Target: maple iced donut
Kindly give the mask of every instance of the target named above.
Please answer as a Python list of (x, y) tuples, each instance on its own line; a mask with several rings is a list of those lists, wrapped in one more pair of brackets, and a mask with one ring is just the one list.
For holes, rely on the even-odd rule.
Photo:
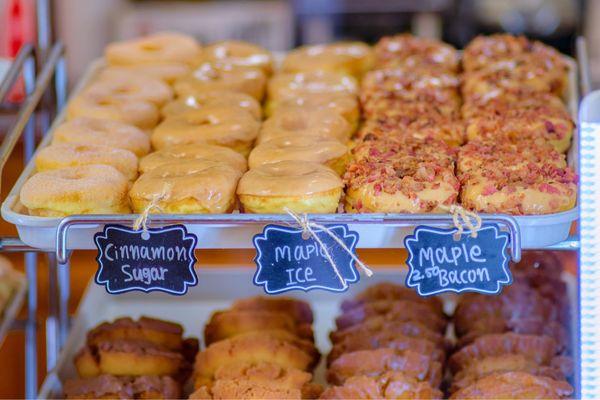
[(76, 214), (114, 214), (129, 213), (130, 211), (127, 193), (130, 184), (128, 179), (114, 167), (107, 165), (86, 165), (39, 172), (30, 177), (23, 186), (20, 193), (20, 201), (28, 210), (31, 215), (50, 217), (59, 217)]
[(142, 75), (125, 72), (122, 73), (116, 72), (106, 74), (102, 75), (94, 82), (84, 89), (84, 93), (103, 98), (110, 98), (126, 100), (134, 100), (147, 101), (152, 103), (159, 107), (173, 98), (173, 92), (170, 86), (161, 80)]
[(262, 70), (255, 68), (243, 67), (231, 65), (218, 65), (207, 63), (203, 63), (188, 76), (178, 79), (174, 84), (174, 90), (179, 97), (184, 97), (204, 92), (223, 91), (230, 91), (246, 93), (254, 98), (258, 101), (262, 100), (264, 94), (266, 82), (266, 75)]
[(158, 198), (157, 205), (149, 212), (175, 213), (179, 214), (200, 213), (227, 213), (232, 211), (235, 205), (235, 188), (241, 175), (240, 171), (222, 162), (203, 160), (189, 160), (164, 164), (159, 168), (154, 169), (141, 175), (131, 188), (129, 195), (133, 210), (138, 213), (143, 212), (152, 201)]
[(195, 160), (204, 160), (222, 162), (243, 173), (247, 170), (247, 162), (244, 156), (237, 152), (229, 148), (221, 146), (205, 144), (185, 144), (166, 147), (161, 150), (151, 153), (141, 159), (139, 163), (139, 169), (140, 173), (144, 173), (170, 163), (182, 161)]
[(148, 64), (167, 62), (174, 62), (192, 64), (197, 61), (202, 49), (193, 37), (182, 34), (173, 32), (160, 32), (158, 33), (135, 39), (112, 43), (107, 46), (105, 50), (105, 58), (110, 65), (125, 65)]
[(150, 150), (150, 138), (142, 131), (134, 126), (126, 124), (121, 122), (103, 119), (80, 117), (68, 121), (58, 126), (55, 130), (52, 144), (65, 143), (92, 144), (96, 144), (119, 148), (131, 151), (139, 157), (146, 155)]
[(338, 42), (329, 44), (308, 45), (300, 47), (289, 52), (282, 62), (282, 71), (293, 73), (299, 72), (328, 71), (343, 73), (358, 77), (371, 68), (373, 59), (371, 47), (366, 44), (359, 42)]
[(302, 137), (325, 137), (336, 140), (342, 143), (347, 143), (353, 133), (351, 125), (340, 115), (333, 111), (326, 109), (313, 109), (307, 110), (292, 108), (286, 108), (276, 113), (263, 123), (258, 138), (257, 143), (259, 144), (276, 138), (293, 136)]
[(215, 91), (213, 92), (201, 92), (181, 97), (168, 103), (161, 109), (161, 113), (164, 118), (172, 116), (177, 116), (187, 112), (209, 107), (227, 107), (244, 109), (249, 112), (258, 120), (262, 120), (262, 111), (260, 103), (250, 95), (241, 92), (225, 91)]
[(286, 213), (287, 209), (297, 213), (336, 213), (344, 184), (335, 171), (330, 168), (314, 162), (296, 161), (281, 161), (274, 163), (261, 165), (246, 172), (239, 182), (237, 193), (245, 211), (249, 213)]
[(268, 140), (262, 142), (253, 149), (248, 159), (248, 164), (250, 168), (254, 168), (260, 165), (288, 160), (297, 161), (305, 161), (316, 162), (330, 167), (340, 175), (344, 173), (346, 165), (350, 160), (350, 155), (348, 147), (337, 140), (325, 137), (301, 136), (292, 135), (288, 136), (281, 136)]
[(261, 47), (251, 43), (237, 40), (225, 40), (208, 45), (203, 49), (202, 56), (203, 60), (212, 64), (221, 64), (245, 67), (257, 68), (262, 70), (267, 75), (271, 75), (273, 68), (273, 58), (271, 53), (267, 50)]
[(52, 170), (70, 167), (96, 164), (109, 165), (113, 166), (130, 180), (134, 180), (138, 174), (138, 159), (136, 155), (128, 150), (97, 144), (69, 143), (57, 143), (46, 147), (40, 150), (36, 156), (35, 160), (36, 170), (40, 171)]
[(375, 63), (377, 68), (399, 67), (413, 67), (428, 66), (443, 69), (448, 71), (457, 72), (459, 68), (460, 57), (456, 49), (449, 45), (440, 41), (424, 38), (417, 37), (409, 34), (398, 34), (400, 35), (389, 36), (381, 38), (374, 47)]
[(168, 84), (172, 84), (176, 80), (189, 74), (192, 70), (190, 66), (184, 63), (170, 62), (159, 62), (161, 63), (115, 66), (109, 66), (101, 71), (100, 75), (100, 79), (110, 77), (115, 75), (130, 74), (147, 76), (147, 77), (160, 80)]
[(311, 307), (307, 302), (290, 297), (280, 296), (275, 297), (257, 296), (235, 300), (231, 307), (232, 309), (241, 310), (263, 310), (284, 312), (291, 316), (299, 323), (313, 324), (313, 313)]
[(310, 72), (290, 73), (282, 73), (274, 75), (269, 81), (268, 86), (268, 98), (274, 101), (278, 101), (305, 95), (316, 94), (339, 94), (356, 95), (358, 92), (358, 84), (355, 78), (350, 75), (326, 71), (314, 71)]
[(175, 145), (192, 144), (210, 144), (228, 147), (245, 156), (248, 155), (259, 132), (260, 123), (250, 113), (243, 110), (224, 107), (209, 107), (168, 118), (156, 127), (151, 137), (153, 147), (158, 150)]

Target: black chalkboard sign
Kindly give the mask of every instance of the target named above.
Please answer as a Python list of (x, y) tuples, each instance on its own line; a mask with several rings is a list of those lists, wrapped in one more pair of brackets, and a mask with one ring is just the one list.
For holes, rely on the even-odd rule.
[(106, 225), (102, 233), (97, 233), (94, 238), (98, 253), (97, 259), (98, 265), (98, 270), (95, 276), (95, 282), (99, 285), (104, 285), (107, 291), (113, 295), (136, 290), (145, 292), (160, 291), (175, 295), (182, 295), (186, 293), (189, 286), (196, 286), (197, 278), (194, 268), (196, 261), (194, 251), (197, 241), (196, 236), (187, 232), (184, 225), (176, 225), (149, 229), (145, 232), (119, 225)]
[[(303, 229), (274, 225), (267, 225), (261, 234), (256, 235), (253, 240), (257, 253), (254, 260), (257, 266), (257, 270), (254, 277), (254, 285), (263, 286), (266, 294), (276, 294), (291, 290), (301, 290), (306, 291), (317, 289), (342, 292), (348, 289), (348, 284), (358, 282), (359, 277), (352, 258), (332, 237), (322, 230), (318, 229), (312, 229), (327, 249), (328, 253), (335, 263), (339, 272), (338, 276), (320, 244), (310, 235), (303, 234)], [(349, 250), (354, 253), (359, 237), (357, 232), (348, 230), (347, 225), (330, 225), (326, 228), (343, 241)]]
[(414, 234), (405, 238), (405, 246), (408, 251), (408, 261), (409, 272), (406, 281), (406, 286), (415, 288), (422, 297), (447, 292), (459, 293), (468, 291), (489, 294), (498, 294), (504, 285), (512, 284), (512, 278), (508, 265), (508, 257), (505, 252), (509, 240), (507, 234), (500, 231), (496, 224), (485, 224), (477, 232), (477, 238), (472, 238), (469, 231), (464, 231), (460, 237), (456, 239), (457, 229), (438, 229), (419, 225), (415, 230)]

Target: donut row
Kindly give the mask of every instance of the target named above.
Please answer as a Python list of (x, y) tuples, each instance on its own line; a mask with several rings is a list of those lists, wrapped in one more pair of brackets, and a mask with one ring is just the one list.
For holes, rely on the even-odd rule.
[(353, 298), (345, 301), (341, 304), (342, 313), (336, 320), (337, 330), (329, 334), (333, 345), (327, 359), (327, 379), (333, 385), (325, 390), (321, 397), (329, 399), (394, 398), (439, 399), (443, 397), (439, 388), (442, 381), (446, 354), (446, 343), (444, 336), (447, 322), (441, 301), (436, 297), (426, 298), (420, 297), (415, 292), (400, 285), (383, 283), (370, 287)]

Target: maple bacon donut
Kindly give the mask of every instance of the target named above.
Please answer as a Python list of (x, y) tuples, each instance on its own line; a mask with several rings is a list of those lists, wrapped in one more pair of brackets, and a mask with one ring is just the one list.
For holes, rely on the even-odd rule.
[(336, 172), (329, 168), (318, 163), (299, 161), (281, 161), (274, 163), (261, 165), (248, 171), (240, 180), (237, 190), (238, 195), (245, 211), (249, 213), (285, 213), (287, 209), (300, 213), (332, 213), (336, 212), (342, 192), (343, 184)]
[(20, 201), (28, 210), (31, 215), (50, 217), (59, 217), (76, 214), (114, 214), (129, 213), (130, 210), (126, 193), (129, 187), (129, 180), (114, 167), (107, 165), (86, 165), (84, 166), (70, 167), (36, 173), (25, 182), (20, 193)]
[(372, 64), (372, 53), (371, 49), (367, 44), (359, 42), (339, 42), (335, 43), (314, 45), (308, 45), (300, 47), (289, 52), (282, 62), (282, 71), (290, 73), (320, 71), (329, 71), (348, 74), (356, 77), (360, 77), (364, 73), (369, 70)]
[(164, 62), (179, 62), (189, 64), (195, 63), (199, 56), (201, 50), (199, 45), (194, 38), (183, 34), (172, 32), (159, 32), (145, 37), (109, 44), (105, 50), (105, 57), (110, 65), (125, 65), (150, 64)]
[(177, 116), (190, 111), (198, 110), (203, 108), (218, 107), (227, 107), (244, 109), (252, 114), (257, 120), (261, 120), (262, 116), (262, 111), (260, 103), (250, 95), (241, 92), (225, 91), (216, 91), (212, 92), (201, 92), (181, 97), (168, 103), (161, 109), (161, 113), (164, 118), (172, 116)]
[(410, 67), (432, 66), (454, 72), (458, 72), (460, 59), (459, 55), (455, 48), (443, 42), (426, 38), (422, 38), (407, 34), (398, 34), (400, 35), (389, 36), (381, 38), (374, 47), (375, 63), (377, 68), (384, 68), (401, 66)]
[(166, 147), (161, 150), (151, 153), (142, 158), (139, 163), (139, 169), (140, 173), (144, 173), (170, 163), (181, 161), (194, 160), (203, 160), (221, 162), (227, 164), (243, 173), (247, 170), (247, 162), (244, 156), (237, 152), (229, 148), (221, 146), (206, 144), (184, 144), (180, 145)]
[(273, 69), (273, 57), (269, 51), (261, 47), (251, 43), (237, 40), (225, 40), (208, 45), (203, 49), (202, 58), (206, 62), (214, 64), (221, 64), (245, 67), (257, 68), (262, 70), (267, 76), (270, 75)]

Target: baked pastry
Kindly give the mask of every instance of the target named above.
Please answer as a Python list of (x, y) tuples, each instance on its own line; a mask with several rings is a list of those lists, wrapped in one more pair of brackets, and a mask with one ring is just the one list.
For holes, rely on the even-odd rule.
[(423, 381), (429, 382), (434, 387), (438, 387), (441, 382), (442, 376), (441, 364), (427, 355), (409, 350), (401, 351), (387, 348), (372, 350), (361, 350), (343, 354), (332, 363), (327, 372), (327, 380), (332, 384), (337, 385), (341, 385), (350, 377), (363, 375), (370, 376), (377, 375), (387, 371), (399, 371), (410, 377)]
[(282, 73), (274, 75), (268, 82), (268, 99), (274, 101), (280, 101), (293, 98), (316, 94), (337, 94), (356, 95), (358, 91), (358, 86), (357, 82), (353, 77), (346, 74), (324, 71), (314, 71), (310, 72), (290, 73)]
[(322, 137), (313, 136), (291, 135), (286, 136), (278, 136), (272, 139), (264, 141), (254, 148), (250, 154), (248, 160), (248, 164), (250, 168), (254, 168), (266, 164), (289, 160), (294, 161), (306, 161), (319, 163), (328, 166), (341, 176), (344, 173), (346, 166), (350, 159), (350, 155), (348, 147), (337, 140), (326, 136)]
[(205, 47), (202, 52), (202, 59), (206, 62), (217, 65), (221, 64), (244, 67), (249, 67), (261, 69), (267, 76), (271, 74), (273, 67), (273, 57), (269, 51), (261, 47), (251, 43), (237, 40), (227, 40), (214, 43)]
[(260, 124), (250, 113), (243, 110), (226, 107), (206, 107), (198, 110), (167, 118), (157, 126), (151, 137), (153, 147), (158, 150), (175, 145), (192, 144), (210, 144), (228, 147), (244, 155), (248, 155), (259, 130)]
[(329, 71), (352, 75), (358, 78), (372, 67), (373, 59), (371, 48), (367, 44), (359, 42), (336, 42), (328, 44), (307, 45), (297, 48), (289, 52), (283, 60), (281, 69), (285, 72), (294, 73), (298, 72)]
[(240, 171), (223, 162), (204, 160), (188, 160), (169, 163), (141, 175), (131, 188), (129, 194), (133, 210), (139, 213), (143, 212), (151, 202), (156, 201), (156, 206), (149, 212), (176, 213), (180, 214), (193, 213), (227, 213), (232, 211), (235, 205), (235, 194), (236, 186), (241, 175)]
[(159, 79), (153, 78), (145, 74), (138, 74), (127, 71), (114, 71), (102, 74), (92, 83), (82, 91), (93, 97), (104, 98), (109, 98), (117, 100), (132, 101), (148, 101), (160, 107), (173, 98), (173, 92), (170, 86), (166, 83)]
[(195, 160), (198, 161), (212, 161), (224, 163), (243, 173), (247, 170), (247, 162), (244, 156), (237, 152), (229, 148), (221, 146), (206, 144), (183, 144), (181, 145), (169, 146), (157, 151), (151, 153), (140, 159), (139, 166), (139, 170), (142, 174), (170, 163)]
[(146, 76), (154, 79), (158, 79), (170, 85), (176, 80), (191, 73), (191, 69), (190, 65), (180, 62), (155, 62), (157, 63), (113, 66), (109, 66), (100, 72), (100, 77), (102, 78), (111, 76), (113, 74), (123, 74), (123, 73)]
[(127, 192), (130, 184), (128, 178), (112, 166), (106, 165), (87, 165), (76, 167), (71, 167), (35, 173), (23, 185), (20, 192), (20, 201), (27, 208), (30, 215), (49, 217), (61, 217), (76, 214), (126, 214), (130, 212)]
[(134, 126), (113, 120), (81, 117), (64, 122), (55, 129), (53, 135), (53, 144), (64, 143), (75, 143), (85, 145), (93, 144), (102, 145), (128, 150), (132, 152), (139, 157), (146, 155), (150, 150), (150, 141), (148, 135)]
[(573, 393), (573, 389), (570, 384), (565, 381), (557, 381), (547, 377), (537, 376), (524, 372), (505, 372), (490, 375), (480, 379), (471, 385), (454, 393), (449, 399), (493, 399), (512, 398), (519, 399), (523, 398), (530, 399), (557, 399), (568, 398)]
[(456, 49), (450, 45), (437, 40), (417, 37), (409, 34), (399, 34), (397, 35), (384, 37), (379, 40), (374, 47), (375, 63), (375, 68), (404, 67), (418, 68), (423, 66), (432, 67), (453, 72), (457, 72), (459, 68), (460, 57)]
[(276, 138), (294, 136), (301, 137), (325, 137), (337, 140), (344, 144), (348, 142), (353, 132), (351, 126), (342, 116), (335, 112), (327, 109), (314, 109), (290, 108), (292, 107), (280, 110), (264, 122), (261, 128), (258, 140), (259, 144)]
[(220, 399), (224, 400), (231, 399), (258, 399), (263, 400), (271, 399), (276, 400), (283, 399), (298, 400), (306, 398), (315, 398), (303, 396), (302, 389), (279, 387), (268, 382), (256, 382), (246, 379), (229, 379), (227, 380), (218, 380), (211, 387), (202, 386), (190, 395), (189, 399)]
[(257, 310), (226, 310), (213, 313), (204, 330), (206, 344), (209, 345), (214, 342), (232, 337), (242, 333), (269, 330), (283, 330), (304, 339), (313, 340), (313, 333), (310, 324), (298, 324), (294, 318), (282, 312), (277, 311)]
[(164, 62), (179, 62), (189, 64), (195, 63), (201, 50), (199, 45), (194, 38), (180, 33), (170, 32), (159, 32), (145, 37), (119, 42), (109, 44), (105, 50), (105, 57), (109, 64), (114, 65), (123, 65), (152, 64)]
[(214, 377), (215, 381), (226, 380), (243, 379), (258, 383), (268, 383), (270, 386), (291, 389), (301, 389), (312, 380), (312, 374), (303, 370), (282, 366), (268, 362), (243, 362), (216, 369)]
[(444, 124), (460, 120), (460, 110), (458, 102), (439, 102), (430, 97), (420, 95), (404, 98), (401, 96), (389, 95), (385, 96), (383, 92), (381, 95), (371, 97), (365, 102), (361, 104), (362, 108), (363, 116), (366, 121), (379, 121), (383, 122), (387, 119), (392, 119), (396, 121), (401, 125), (409, 125), (413, 122), (421, 119), (432, 120)]
[(135, 154), (128, 150), (97, 144), (69, 143), (56, 143), (41, 149), (37, 154), (35, 158), (36, 171), (41, 171), (53, 170), (72, 167), (98, 164), (105, 165), (109, 165), (115, 168), (130, 180), (134, 180), (138, 174), (138, 160)]
[(134, 377), (114, 376), (105, 374), (99, 376), (87, 378), (70, 379), (65, 382), (64, 389), (64, 394), (67, 399), (165, 399), (171, 399), (180, 398), (182, 394), (181, 386), (172, 378), (168, 376), (140, 376)]
[(247, 111), (260, 121), (262, 116), (262, 111), (260, 103), (250, 95), (241, 92), (225, 91), (210, 91), (208, 92), (201, 92), (181, 97), (166, 104), (161, 108), (161, 113), (164, 118), (181, 115), (191, 111), (195, 111), (200, 109), (216, 107), (239, 108)]
[(455, 204), (459, 193), (459, 183), (454, 174), (453, 152), (444, 142), (434, 139), (421, 140), (411, 137), (404, 137), (385, 140), (371, 140), (363, 142), (353, 150), (356, 160), (347, 167), (344, 179), (346, 186), (345, 208), (347, 212), (405, 212), (412, 213), (435, 212), (445, 212), (444, 206)]
[(441, 391), (432, 387), (428, 382), (421, 382), (416, 379), (401, 372), (393, 372), (389, 371), (378, 375), (370, 376), (361, 375), (348, 378), (341, 386), (333, 386), (328, 388), (321, 394), (320, 399), (442, 399), (443, 395)]
[(188, 76), (178, 79), (174, 84), (175, 93), (180, 97), (185, 97), (203, 92), (226, 91), (230, 91), (246, 93), (254, 98), (258, 101), (262, 100), (264, 94), (266, 81), (266, 75), (261, 69), (222, 64), (204, 63), (198, 67)]
[(313, 313), (309, 304), (305, 301), (283, 296), (256, 296), (236, 300), (235, 300), (231, 307), (234, 310), (258, 310), (284, 312), (295, 320), (299, 324), (313, 324)]
[(240, 180), (237, 190), (238, 195), (245, 212), (250, 213), (285, 213), (287, 208), (297, 213), (334, 213), (337, 209), (342, 193), (343, 183), (335, 171), (318, 163), (298, 161), (282, 161), (274, 163), (261, 165), (246, 172)]

